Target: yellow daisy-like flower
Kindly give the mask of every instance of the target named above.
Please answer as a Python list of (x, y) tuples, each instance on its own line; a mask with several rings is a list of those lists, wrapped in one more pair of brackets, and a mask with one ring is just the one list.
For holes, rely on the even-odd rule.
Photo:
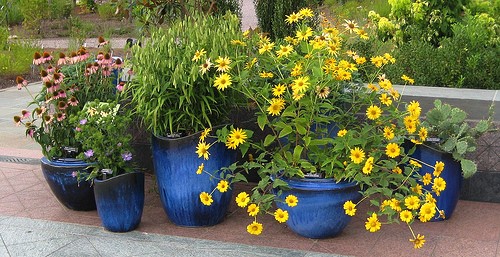
[(246, 63), (244, 69), (246, 69), (247, 70), (252, 68), (257, 62), (257, 58), (253, 58), (252, 60)]
[(390, 205), (391, 209), (392, 209), (398, 212), (401, 211), (400, 201), (394, 198), (393, 197), (390, 201)]
[(240, 40), (231, 40), (231, 44), (234, 45), (241, 46), (245, 46), (248, 45), (244, 42)]
[(346, 135), (348, 131), (345, 129), (341, 129), (343, 130), (339, 130), (337, 134), (338, 137), (342, 137)]
[(238, 206), (243, 208), (247, 206), (250, 200), (250, 199), (249, 195), (245, 192), (240, 192), (235, 199), (236, 202)]
[(402, 169), (400, 167), (396, 167), (392, 169), (392, 172), (398, 174), (402, 174)]
[(420, 163), (414, 160), (410, 160), (409, 163), (414, 166), (418, 168), (421, 168), (422, 166)]
[(421, 127), (419, 130), (418, 135), (419, 133), (419, 137), (421, 141), (425, 141), (428, 135), (428, 131), (425, 127)]
[(306, 92), (310, 84), (308, 81), (309, 79), (309, 77), (305, 76), (304, 77), (300, 77), (294, 80), (293, 81), (292, 86), (292, 90), (297, 93), (301, 93)]
[(303, 9), (299, 10), (299, 15), (301, 15), (303, 17), (312, 17), (314, 16), (314, 12), (309, 8), (301, 8)]
[(382, 93), (379, 98), (382, 104), (387, 105), (385, 106), (390, 106), (392, 104), (392, 100), (386, 93)]
[(369, 157), (365, 163), (363, 168), (362, 171), (363, 173), (367, 175), (370, 174), (373, 169), (374, 157)]
[(357, 23), (351, 20), (345, 20), (345, 23), (343, 25), (350, 33), (354, 32), (355, 29), (359, 27), (358, 26)]
[(222, 193), (226, 192), (229, 188), (229, 184), (226, 180), (222, 180), (218, 182), (217, 189)]
[(396, 61), (397, 60), (388, 53), (385, 53), (383, 56), (386, 61), (387, 63), (387, 61), (392, 63), (393, 65)]
[(292, 95), (292, 99), (295, 101), (298, 101), (304, 97), (306, 95), (303, 93), (299, 93), (295, 91), (294, 91)]
[(198, 154), (198, 158), (201, 158), (203, 156), (204, 159), (207, 160), (209, 159), (209, 152), (208, 152), (210, 145), (209, 145), (204, 142), (199, 142), (196, 148), (197, 149), (196, 152)]
[(364, 159), (365, 158), (365, 154), (363, 150), (357, 147), (354, 147), (356, 148), (350, 150), (350, 157), (351, 161), (357, 164), (361, 163)]
[(393, 98), (394, 99), (396, 100), (399, 99), (400, 95), (398, 91), (396, 89), (392, 88), (389, 90), (389, 92)]
[(446, 189), (446, 181), (441, 177), (436, 177), (435, 179), (434, 177), (432, 189), (436, 194), (438, 196), (441, 194), (439, 193)]
[(255, 216), (259, 213), (260, 209), (256, 204), (250, 204), (247, 209), (247, 211), (250, 217), (251, 216)]
[(413, 219), (413, 215), (410, 211), (406, 210), (404, 210), (400, 212), (400, 217), (401, 221), (408, 223), (410, 223)]
[(298, 198), (296, 196), (289, 194), (291, 195), (288, 195), (285, 199), (285, 201), (289, 207), (293, 207), (297, 205), (298, 203)]
[(436, 161), (436, 163), (434, 167), (433, 175), (436, 177), (439, 177), (444, 169), (445, 164), (444, 163), (440, 161)]
[(285, 45), (280, 45), (280, 50), (277, 50), (276, 53), (278, 57), (279, 58), (283, 57), (287, 57), (293, 50), (293, 46), (289, 44), (290, 45), (283, 46)]
[(437, 200), (435, 199), (431, 193), (427, 192), (425, 195), (425, 202), (428, 203), (436, 204)]
[(365, 61), (367, 61), (365, 57), (357, 57), (359, 58), (355, 58), (357, 59), (355, 60), (358, 65), (362, 65), (363, 64), (367, 62)]
[(204, 163), (202, 163), (197, 169), (196, 174), (200, 175), (201, 174), (202, 174), (204, 167)]
[(262, 78), (273, 78), (274, 76), (275, 75), (271, 72), (263, 72), (259, 73), (259, 76)]
[(422, 181), (424, 185), (429, 185), (431, 183), (432, 179), (432, 177), (430, 173), (427, 173), (422, 177)]
[(384, 79), (379, 81), (379, 85), (382, 89), (387, 90), (393, 89), (392, 88), (392, 84), (390, 80), (388, 79)]
[(262, 45), (261, 46), (258, 50), (261, 55), (267, 52), (269, 52), (273, 49), (274, 45), (274, 43), (272, 42), (268, 43), (266, 43)]
[(413, 195), (406, 197), (404, 201), (405, 203), (406, 208), (410, 210), (415, 210), (419, 209), (420, 205), (420, 201), (418, 197), (414, 195)]
[(278, 209), (274, 212), (274, 216), (276, 220), (280, 223), (286, 222), (288, 220), (289, 216), (288, 212), (286, 210)]
[(391, 158), (395, 158), (399, 156), (400, 154), (400, 148), (398, 144), (394, 143), (389, 143), (386, 147), (385, 154)]
[(228, 72), (230, 70), (230, 66), (231, 60), (227, 57), (222, 57), (218, 56), (220, 57), (215, 61), (217, 64), (217, 71), (222, 72)]
[(345, 211), (346, 215), (353, 216), (355, 215), (357, 208), (356, 210), (356, 205), (351, 201), (349, 200), (344, 203), (343, 207)]
[(355, 30), (356, 34), (362, 39), (366, 40), (369, 39), (369, 35), (368, 34), (364, 29), (358, 29), (360, 28), (356, 29)]
[(423, 189), (422, 185), (418, 184), (417, 184), (413, 187), (411, 187), (411, 190), (419, 195), (422, 195), (423, 191)]
[(370, 83), (366, 86), (371, 90), (373, 91), (377, 91), (380, 89), (374, 84)]
[(367, 118), (371, 120), (375, 120), (379, 118), (381, 116), (382, 112), (382, 111), (378, 106), (372, 105), (371, 106), (367, 108), (366, 112)]
[(391, 201), (386, 199), (386, 200), (383, 201), (380, 206), (380, 210), (383, 211), (384, 211), (386, 207), (390, 206), (391, 202)]
[(388, 140), (392, 140), (394, 137), (395, 136), (394, 131), (391, 127), (386, 126), (385, 128), (384, 126), (383, 132), (384, 138), (386, 138)]
[(232, 141), (236, 147), (239, 145), (244, 143), (247, 138), (247, 134), (246, 133), (243, 129), (239, 128), (236, 128), (232, 130), (228, 136), (228, 141)]
[(352, 76), (351, 72), (346, 71), (348, 70), (343, 69), (339, 69), (337, 72), (337, 77), (336, 77), (338, 80), (347, 81), (351, 79), (352, 77)]
[(411, 101), (407, 107), (407, 111), (409, 112), (411, 117), (414, 119), (418, 119), (421, 113), (421, 109), (420, 105), (418, 101)]
[(277, 97), (281, 97), (286, 91), (286, 86), (282, 84), (279, 84), (273, 87), (272, 92), (273, 96)]
[(267, 110), (270, 115), (275, 116), (279, 115), (282, 110), (284, 109), (285, 103), (283, 99), (279, 98), (273, 98), (271, 101), (271, 103)]
[(211, 128), (205, 128), (203, 132), (202, 130), (199, 140), (201, 141), (205, 141), (206, 137), (208, 136), (211, 131)]
[(232, 84), (231, 77), (229, 74), (225, 73), (224, 73), (215, 79), (214, 83), (214, 87), (217, 87), (217, 89), (223, 91)]
[(377, 56), (370, 58), (371, 63), (375, 65), (378, 69), (379, 68), (383, 65), (384, 61), (384, 58), (381, 56)]
[(208, 72), (209, 71), (213, 64), (213, 63), (210, 62), (210, 59), (207, 59), (204, 63), (199, 66), (200, 67), (200, 71), (203, 76), (206, 72)]
[(374, 213), (369, 217), (368, 217), (366, 222), (365, 225), (366, 230), (370, 231), (371, 232), (375, 232), (381, 229), (381, 225), (380, 221), (379, 221), (376, 213)]
[(252, 223), (247, 226), (247, 232), (253, 235), (259, 235), (261, 234), (263, 230), (263, 226), (262, 224), (255, 221), (252, 222)]
[(426, 222), (430, 220), (435, 216), (436, 212), (436, 205), (432, 203), (424, 203), (421, 207), (419, 213), (419, 220), (422, 222)]
[(206, 192), (202, 192), (199, 196), (202, 203), (207, 206), (210, 206), (213, 202), (212, 196)]
[(407, 82), (409, 83), (407, 84), (412, 84), (410, 85), (414, 84), (414, 79), (411, 78), (406, 75), (402, 75), (401, 79), (402, 79)]
[(425, 239), (424, 235), (417, 234), (417, 236), (413, 239), (409, 239), (410, 242), (414, 243), (414, 249), (418, 249), (422, 247), (423, 247), (424, 244), (426, 240)]
[(291, 24), (299, 21), (302, 17), (300, 13), (295, 13), (295, 12), (291, 14), (286, 16), (286, 20), (285, 18), (286, 23)]
[(297, 77), (303, 74), (302, 70), (303, 68), (301, 63), (297, 63), (292, 69), (291, 72), (291, 76), (293, 77)]
[(235, 142), (236, 141), (234, 141), (229, 138), (227, 139), (225, 144), (228, 149), (233, 149), (233, 150), (237, 148), (237, 146)]
[(330, 88), (328, 86), (320, 87), (322, 86), (317, 86), (316, 89), (316, 93), (318, 97), (322, 99), (326, 99), (330, 93)]
[(304, 30), (300, 30), (296, 31), (296, 38), (300, 41), (304, 41), (309, 40), (307, 39), (313, 35), (313, 33), (312, 28), (308, 27)]
[(192, 59), (192, 61), (198, 61), (200, 58), (206, 54), (206, 51), (203, 49), (199, 50), (197, 50), (194, 55)]

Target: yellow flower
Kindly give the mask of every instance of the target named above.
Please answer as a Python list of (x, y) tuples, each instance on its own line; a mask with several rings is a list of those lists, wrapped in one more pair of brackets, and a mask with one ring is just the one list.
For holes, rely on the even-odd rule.
[(309, 8), (301, 8), (303, 9), (299, 10), (299, 15), (301, 15), (301, 17), (312, 17), (314, 16), (314, 12)]
[(232, 62), (231, 61), (228, 57), (222, 57), (218, 56), (220, 57), (215, 61), (217, 64), (217, 71), (222, 72), (226, 72), (230, 70), (230, 66), (228, 65)]
[(330, 93), (330, 88), (327, 86), (322, 87), (318, 86), (316, 86), (316, 93), (318, 97), (322, 99), (326, 99)]
[(217, 77), (214, 82), (214, 86), (218, 88), (216, 89), (223, 91), (232, 84), (231, 80), (231, 76), (226, 73), (224, 73)]
[(356, 212), (356, 206), (353, 202), (349, 200), (350, 201), (346, 201), (343, 206), (344, 209), (346, 214), (350, 216), (354, 216)]
[(211, 131), (211, 128), (205, 128), (203, 132), (201, 132), (200, 139), (198, 140), (202, 141), (205, 141), (206, 138)]
[(222, 193), (226, 192), (229, 188), (229, 185), (227, 181), (226, 180), (222, 180), (218, 182), (217, 189)]
[(404, 211), (400, 212), (400, 218), (403, 222), (410, 223), (413, 219), (413, 215), (410, 211), (406, 210), (402, 210)]
[(274, 74), (270, 72), (263, 72), (259, 73), (259, 76), (262, 78), (273, 78), (274, 76)]
[(289, 216), (288, 212), (281, 209), (277, 209), (274, 213), (274, 216), (276, 220), (280, 223), (286, 222), (288, 220)]
[(358, 27), (357, 23), (351, 20), (345, 20), (345, 23), (343, 25), (347, 30), (348, 31), (351, 33), (357, 28), (358, 28)]
[(271, 103), (267, 110), (270, 115), (276, 116), (280, 114), (280, 113), (284, 108), (285, 103), (283, 99), (279, 98), (273, 98), (271, 101)]
[(192, 61), (197, 61), (203, 56), (206, 54), (206, 51), (203, 49), (199, 50), (198, 49), (195, 53), (193, 59), (192, 57)]
[(259, 54), (263, 54), (267, 52), (269, 52), (273, 49), (274, 45), (274, 43), (272, 42), (270, 43), (263, 44), (259, 49), (258, 48)]
[(381, 229), (381, 225), (380, 221), (379, 221), (376, 213), (374, 213), (370, 216), (372, 217), (368, 217), (366, 222), (365, 225), (366, 230), (370, 231), (371, 232), (375, 232)]
[(232, 130), (228, 136), (228, 141), (232, 141), (235, 146), (235, 148), (239, 145), (243, 143), (244, 143), (247, 138), (246, 132), (244, 131), (240, 128), (236, 128)]
[(276, 53), (278, 57), (279, 58), (283, 57), (287, 57), (293, 50), (293, 46), (289, 44), (290, 45), (283, 46), (285, 45), (280, 45), (280, 50), (276, 51)]
[(386, 200), (383, 201), (380, 206), (380, 210), (383, 211), (384, 211), (387, 206), (390, 206), (391, 202), (391, 201), (386, 199)]
[(420, 163), (414, 160), (410, 160), (409, 163), (414, 166), (418, 168), (421, 168), (422, 166)]
[(253, 58), (252, 60), (246, 63), (244, 69), (248, 69), (247, 70), (252, 68), (257, 62), (257, 58)]
[(419, 220), (422, 222), (426, 222), (430, 220), (435, 216), (436, 212), (436, 208), (435, 204), (431, 203), (424, 203), (421, 207), (419, 213)]
[(286, 23), (291, 24), (299, 21), (302, 17), (300, 13), (295, 13), (295, 12), (291, 14), (286, 16), (286, 20), (285, 18)]
[(200, 67), (200, 71), (202, 75), (209, 71), (213, 64), (210, 61), (210, 59), (207, 59), (204, 63), (199, 66)]
[(238, 194), (235, 200), (238, 206), (243, 208), (246, 207), (250, 200), (250, 199), (249, 195), (245, 192), (242, 192)]
[(382, 93), (384, 94), (381, 94), (379, 98), (382, 104), (387, 105), (385, 106), (390, 106), (392, 104), (392, 100), (386, 93)]
[(302, 75), (303, 71), (302, 73), (302, 68), (303, 68), (301, 63), (297, 63), (292, 69), (291, 72), (291, 76), (293, 77), (297, 77), (301, 75)]
[(411, 101), (407, 107), (407, 111), (409, 112), (411, 117), (414, 119), (418, 119), (421, 113), (421, 109), (420, 105), (418, 101)]
[(390, 201), (390, 205), (391, 209), (392, 209), (399, 212), (400, 211), (401, 211), (400, 201), (394, 198), (393, 197)]
[(424, 185), (429, 185), (431, 182), (432, 178), (430, 173), (426, 173), (422, 178), (422, 181)]
[(255, 204), (250, 204), (247, 209), (247, 211), (249, 214), (249, 216), (255, 216), (259, 213), (260, 207)]
[(233, 45), (244, 46), (248, 45), (246, 43), (239, 40), (231, 40), (231, 44)]
[(394, 143), (389, 143), (386, 147), (385, 154), (391, 158), (395, 158), (399, 156), (400, 154), (400, 148), (398, 144)]
[(364, 159), (365, 158), (365, 154), (363, 150), (357, 147), (354, 147), (356, 148), (350, 150), (350, 157), (351, 161), (357, 164), (361, 163)]
[(421, 248), (424, 244), (426, 240), (424, 239), (424, 235), (422, 235), (418, 234), (414, 239), (408, 239), (411, 240), (409, 241), (414, 243), (414, 248), (417, 249)]
[(396, 167), (392, 169), (392, 172), (398, 174), (402, 174), (402, 169), (400, 167)]
[(393, 98), (393, 99), (397, 100), (400, 96), (399, 92), (395, 89), (393, 88), (392, 87), (389, 91), (389, 92)]
[(363, 166), (362, 172), (367, 175), (370, 174), (373, 169), (373, 167), (374, 157), (369, 157), (365, 163), (364, 168)]
[(305, 41), (314, 34), (313, 33), (312, 28), (308, 27), (306, 29), (302, 31), (300, 30), (296, 31), (296, 38), (300, 41)]
[(431, 193), (427, 192), (425, 196), (425, 200), (427, 204), (428, 203), (436, 204), (437, 201), (436, 200)]
[(362, 65), (363, 64), (367, 62), (365, 61), (367, 61), (365, 57), (358, 57), (360, 58), (356, 58), (356, 60), (355, 60), (358, 65)]
[(422, 195), (423, 191), (423, 189), (422, 185), (418, 184), (417, 184), (413, 187), (411, 187), (411, 190), (419, 195)]
[(414, 84), (414, 80), (406, 75), (402, 75), (401, 79), (402, 79), (410, 84)]
[(385, 53), (384, 56), (384, 60), (385, 58), (386, 62), (388, 61), (392, 63), (395, 63), (396, 59), (392, 57), (389, 53)]
[(292, 90), (297, 93), (301, 93), (306, 92), (310, 84), (308, 81), (309, 79), (309, 77), (305, 76), (304, 77), (300, 77), (294, 80), (293, 81), (292, 86)]
[(440, 161), (436, 161), (436, 163), (434, 167), (433, 175), (436, 177), (439, 177), (444, 169), (444, 165), (445, 165), (444, 163)]
[(438, 196), (441, 194), (439, 193), (446, 189), (446, 181), (441, 177), (436, 177), (435, 179), (434, 177), (432, 189), (436, 194)]
[(379, 86), (383, 89), (387, 90), (391, 90), (392, 88), (392, 84), (390, 80), (386, 79), (383, 79), (379, 81)]
[(428, 132), (426, 128), (425, 127), (421, 127), (418, 133), (421, 141), (425, 141), (428, 135)]
[(378, 68), (380, 68), (383, 64), (384, 58), (381, 56), (374, 56), (376, 57), (372, 57), (370, 60), (372, 63), (373, 64)]
[(385, 132), (383, 134), (384, 136), (387, 140), (392, 140), (394, 137), (395, 136), (394, 131), (391, 127), (389, 127), (385, 126), (383, 131)]
[(418, 197), (414, 195), (412, 195), (405, 198), (405, 205), (407, 208), (408, 209), (413, 210), (417, 210), (420, 206), (420, 201)]
[(299, 93), (295, 91), (294, 91), (292, 95), (292, 99), (295, 101), (298, 101), (303, 98), (305, 94), (303, 93)]
[(207, 160), (209, 159), (209, 154), (208, 150), (210, 146), (211, 145), (208, 145), (204, 142), (199, 142), (197, 147), (195, 148), (197, 149), (196, 152), (198, 154), (198, 158), (201, 158), (203, 156), (204, 159)]
[(229, 139), (227, 139), (225, 144), (228, 149), (236, 149), (237, 147), (236, 143), (234, 143), (236, 142), (232, 140), (228, 138)]
[(296, 196), (289, 194), (291, 195), (288, 195), (285, 199), (285, 201), (289, 207), (293, 207), (297, 205), (298, 203), (298, 198)]
[(202, 163), (197, 169), (196, 174), (200, 175), (201, 174), (202, 174), (204, 167), (204, 163)]
[(367, 118), (371, 120), (375, 120), (379, 118), (381, 116), (382, 112), (382, 111), (378, 106), (372, 105), (371, 106), (367, 108), (366, 112)]
[(360, 38), (365, 40), (369, 39), (368, 33), (365, 30), (361, 29), (357, 28), (359, 29), (355, 29), (356, 34), (359, 35)]
[(286, 90), (286, 86), (282, 84), (277, 84), (279, 85), (274, 86), (272, 90), (272, 92), (273, 96), (278, 97), (282, 96), (285, 92)]
[(347, 134), (347, 130), (345, 129), (341, 129), (343, 130), (339, 130), (337, 134), (338, 137), (342, 137), (346, 135)]
[(252, 222), (252, 223), (247, 226), (247, 232), (253, 235), (259, 235), (261, 234), (263, 230), (263, 226), (262, 224), (255, 221)]
[(199, 197), (200, 197), (201, 202), (205, 205), (208, 206), (210, 206), (213, 202), (212, 196), (206, 192), (202, 192)]

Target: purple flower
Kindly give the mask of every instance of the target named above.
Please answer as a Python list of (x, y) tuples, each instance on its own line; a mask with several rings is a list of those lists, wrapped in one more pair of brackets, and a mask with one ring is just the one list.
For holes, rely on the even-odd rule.
[(123, 160), (126, 161), (130, 161), (132, 158), (132, 154), (129, 152), (125, 153), (123, 153), (122, 156)]
[(87, 123), (87, 119), (83, 119), (79, 121), (81, 122), (80, 123), (81, 125), (85, 125)]
[(75, 171), (72, 172), (72, 177), (77, 177), (77, 172)]
[(94, 155), (94, 151), (91, 149), (90, 149), (86, 151), (85, 150), (84, 155), (87, 157), (85, 158), (89, 158), (93, 156)]

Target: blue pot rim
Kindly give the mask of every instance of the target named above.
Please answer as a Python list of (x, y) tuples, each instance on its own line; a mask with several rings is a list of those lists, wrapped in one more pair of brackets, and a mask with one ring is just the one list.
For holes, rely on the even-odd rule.
[(338, 182), (332, 178), (289, 178), (281, 177), (280, 179), (284, 181), (293, 189), (303, 190), (308, 191), (324, 191), (326, 190), (331, 191), (344, 190), (348, 188), (352, 188), (357, 187), (357, 183), (355, 182), (342, 181)]
[(41, 157), (41, 162), (46, 165), (55, 166), (75, 167), (85, 167), (93, 164), (95, 163), (90, 163), (74, 158), (57, 158), (53, 160), (49, 160), (49, 159), (45, 157)]
[(120, 178), (121, 177), (126, 175), (137, 174), (144, 174), (144, 172), (138, 171), (132, 171), (134, 172), (129, 172), (117, 175), (118, 176), (113, 176), (113, 177), (101, 180), (101, 179), (96, 178), (94, 179), (94, 183), (102, 183), (108, 181), (109, 181)]
[[(157, 135), (153, 133), (152, 134), (153, 137), (161, 140), (173, 142), (179, 142), (185, 140), (189, 140), (193, 138), (194, 137), (199, 137), (203, 131), (203, 130), (184, 136), (183, 136), (176, 138), (171, 138), (159, 135)], [(225, 126), (229, 125), (231, 124), (222, 124), (224, 125), (220, 125), (213, 127), (212, 126), (212, 131), (216, 131), (216, 130)]]

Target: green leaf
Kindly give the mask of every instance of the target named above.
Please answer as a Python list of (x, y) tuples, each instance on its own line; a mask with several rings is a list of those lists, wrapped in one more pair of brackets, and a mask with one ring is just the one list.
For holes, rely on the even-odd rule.
[(234, 177), (232, 182), (238, 182), (243, 181), (248, 183), (248, 181), (246, 177), (241, 173), (236, 173), (236, 175)]
[(468, 144), (467, 141), (459, 141), (458, 143), (457, 141), (456, 147), (458, 154), (462, 155), (465, 154), (468, 148)]
[(288, 125), (286, 125), (280, 132), (278, 137), (281, 138), (282, 138), (289, 134), (293, 131), (292, 127)]
[(477, 167), (475, 163), (472, 161), (467, 159), (463, 159), (459, 162), (461, 163), (462, 173), (464, 178), (468, 178), (475, 174), (476, 170), (477, 172)]
[(489, 122), (485, 120), (482, 120), (478, 122), (475, 128), (476, 129), (478, 133), (484, 133), (488, 130), (489, 126)]
[(304, 148), (300, 145), (296, 145), (298, 146), (295, 146), (293, 154), (293, 159), (295, 160), (299, 160), (301, 156), (303, 149)]
[(258, 125), (261, 130), (264, 130), (265, 125), (268, 123), (267, 115), (263, 114), (262, 114), (257, 117), (257, 121)]
[(272, 135), (267, 135), (265, 138), (264, 142), (264, 146), (266, 147), (270, 145), (276, 138), (276, 136)]
[(447, 152), (452, 152), (455, 147), (456, 147), (457, 139), (453, 137), (451, 137), (442, 144), (442, 149)]
[(295, 125), (298, 133), (301, 135), (305, 135), (307, 133), (307, 129), (302, 125), (300, 123), (296, 123)]
[(451, 117), (450, 122), (455, 123), (460, 123), (464, 121), (467, 115), (466, 112), (458, 108), (453, 108), (451, 111)]
[(280, 179), (276, 178), (274, 181), (272, 186), (274, 187), (272, 188), (284, 187), (288, 187), (288, 184), (284, 181)]

